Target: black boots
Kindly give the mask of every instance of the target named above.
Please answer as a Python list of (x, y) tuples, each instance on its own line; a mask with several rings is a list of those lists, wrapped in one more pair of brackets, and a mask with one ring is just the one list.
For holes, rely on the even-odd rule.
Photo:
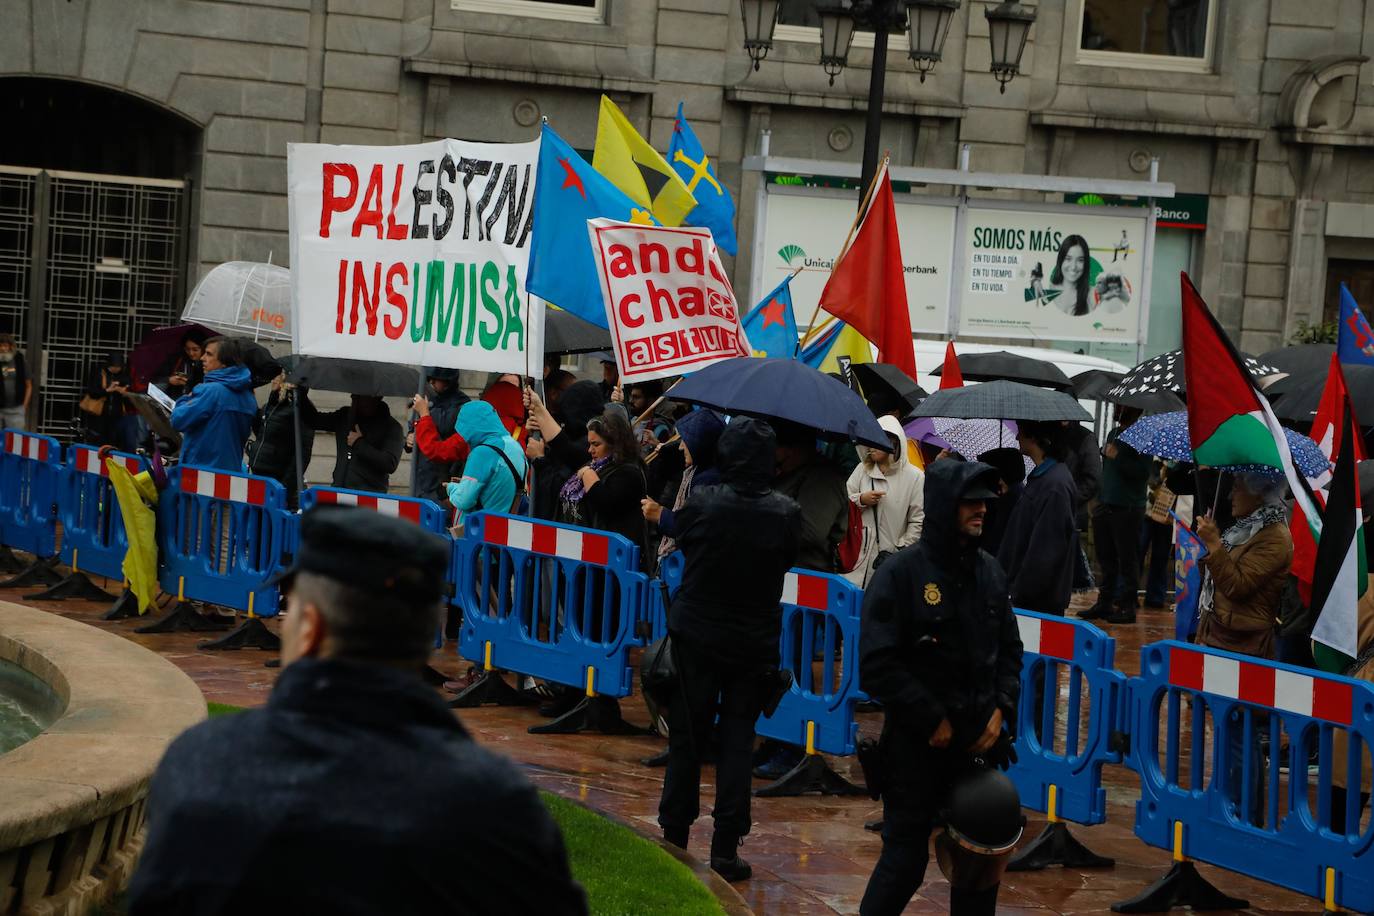
[(689, 835), (689, 828), (685, 827), (663, 827), (663, 834), (665, 841), (681, 849), (686, 850), (688, 845)]
[(712, 838), (710, 860), (710, 867), (728, 882), (732, 883), (747, 880), (752, 876), (752, 869), (748, 863), (739, 856), (737, 850), (742, 841), (740, 837), (716, 832)]

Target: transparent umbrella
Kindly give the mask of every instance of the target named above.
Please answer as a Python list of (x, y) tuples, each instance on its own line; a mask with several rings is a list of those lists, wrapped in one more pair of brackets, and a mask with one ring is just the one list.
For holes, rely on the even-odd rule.
[(197, 285), (189, 297), (182, 315), (183, 321), (193, 321), (230, 334), (248, 336), (255, 340), (290, 341), (292, 336), (291, 319), (291, 278), (289, 270), (278, 265), (237, 261), (221, 264), (211, 270)]

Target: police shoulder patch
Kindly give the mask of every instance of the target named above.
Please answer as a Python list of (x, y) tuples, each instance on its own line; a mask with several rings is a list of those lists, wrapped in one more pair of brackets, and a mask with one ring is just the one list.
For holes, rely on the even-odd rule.
[(924, 598), (927, 604), (933, 606), (939, 604), (943, 598), (937, 583), (929, 582), (924, 587)]

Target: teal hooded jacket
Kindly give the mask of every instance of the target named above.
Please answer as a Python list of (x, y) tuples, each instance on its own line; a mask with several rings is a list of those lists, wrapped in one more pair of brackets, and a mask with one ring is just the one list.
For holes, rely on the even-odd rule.
[[(457, 416), (456, 431), (469, 445), (470, 449), (460, 482), (447, 484), (448, 498), (459, 513), (483, 510), (510, 512), (518, 494), (516, 476), (511, 473), (511, 465), (518, 474), (522, 490), (526, 471), (526, 458), (518, 443), (507, 434), (494, 407), (485, 401), (470, 401), (462, 406)], [(497, 452), (498, 448), (509, 460), (509, 466)]]

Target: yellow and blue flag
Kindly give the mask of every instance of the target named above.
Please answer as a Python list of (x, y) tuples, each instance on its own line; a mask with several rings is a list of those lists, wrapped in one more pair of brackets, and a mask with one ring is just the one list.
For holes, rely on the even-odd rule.
[(797, 352), (798, 334), (792, 302), (789, 276), (755, 306), (743, 319), (742, 325), (755, 357), (794, 358)]
[[(592, 162), (594, 168), (639, 205), (646, 208), (665, 226), (680, 226), (696, 205), (696, 200), (677, 173), (665, 160), (638, 132), (616, 105), (607, 97), (602, 95)], [(654, 182), (657, 188), (651, 192), (646, 177)]]
[(735, 206), (727, 188), (720, 183), (714, 164), (710, 162), (701, 144), (684, 115), (684, 106), (679, 102), (667, 159), (698, 203), (687, 217), (686, 224), (710, 229), (718, 248), (732, 255), (736, 255), (738, 246), (734, 228)]
[(872, 362), (872, 351), (870, 343), (851, 327), (842, 321), (834, 321), (812, 338), (801, 351), (798, 357), (801, 362), (823, 372), (847, 375), (846, 365)]
[(656, 224), (648, 210), (640, 207), (583, 159), (578, 153), (545, 123), (542, 134), (533, 207), (533, 225), (525, 287), (527, 291), (603, 329), (608, 326), (603, 296), (587, 228), (587, 220), (600, 217), (649, 225)]
[(1343, 281), (1340, 290), (1340, 309), (1337, 352), (1340, 363), (1362, 365), (1374, 365), (1374, 331)]

